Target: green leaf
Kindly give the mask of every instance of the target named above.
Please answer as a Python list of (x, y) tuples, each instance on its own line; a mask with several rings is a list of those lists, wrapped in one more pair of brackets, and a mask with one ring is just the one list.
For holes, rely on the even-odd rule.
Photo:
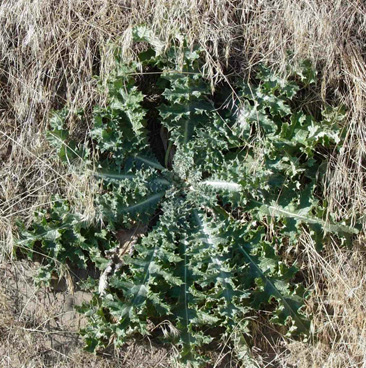
[(134, 40), (137, 41), (142, 41), (147, 42), (152, 46), (154, 50), (157, 55), (161, 55), (165, 47), (165, 43), (161, 41), (151, 29), (146, 26), (138, 26), (133, 28), (133, 32), (132, 32)]
[(285, 208), (280, 206), (273, 201), (271, 205), (255, 201), (251, 201), (260, 206), (259, 211), (261, 214), (268, 215), (272, 217), (284, 218), (290, 218), (294, 219), (298, 222), (306, 224), (311, 224), (318, 225), (326, 232), (339, 233), (358, 234), (358, 229), (342, 224), (337, 223), (333, 224), (318, 218), (309, 215), (309, 208), (305, 208), (295, 209), (292, 205)]
[(151, 195), (149, 198), (143, 200), (143, 201), (136, 203), (127, 207), (123, 208), (122, 207), (118, 209), (120, 213), (127, 212), (138, 212), (143, 211), (143, 209), (150, 207), (157, 204), (165, 194), (165, 192), (162, 192)]
[(247, 242), (244, 246), (239, 243), (237, 245), (244, 256), (249, 265), (254, 277), (260, 278), (263, 283), (263, 294), (265, 294), (264, 300), (262, 295), (258, 298), (254, 299), (254, 305), (257, 304), (257, 309), (264, 302), (270, 302), (273, 296), (280, 304), (283, 309), (283, 318), (282, 323), (286, 321), (287, 317), (291, 317), (297, 328), (299, 333), (308, 333), (310, 325), (299, 313), (299, 309), (302, 305), (302, 299), (296, 295), (289, 294), (287, 288), (287, 284), (284, 288), (280, 286), (281, 284), (271, 279), (262, 268), (258, 265), (258, 259), (250, 254), (251, 253), (244, 248), (251, 248), (251, 244)]

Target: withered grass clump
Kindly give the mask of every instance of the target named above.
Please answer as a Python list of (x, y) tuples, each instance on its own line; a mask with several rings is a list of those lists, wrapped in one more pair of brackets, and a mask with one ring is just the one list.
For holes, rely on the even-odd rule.
[(310, 342), (287, 342), (287, 351), (278, 354), (277, 361), (282, 366), (290, 366), (302, 368), (315, 367), (333, 368), (338, 367), (348, 367), (353, 368), (365, 366), (366, 338), (365, 301), (364, 296), (366, 291), (365, 278), (365, 251), (363, 246), (358, 244), (353, 251), (340, 250), (334, 247), (332, 256), (322, 257), (307, 243), (305, 256), (314, 292), (308, 302), (314, 317), (313, 323), (315, 338)]
[[(134, 56), (130, 46), (131, 26), (145, 23), (157, 32), (166, 43), (178, 33), (184, 35), (190, 44), (198, 43), (207, 50), (205, 70), (213, 85), (224, 77), (225, 73), (241, 73), (245, 77), (250, 74), (250, 69), (260, 62), (265, 62), (284, 72), (287, 65), (309, 58), (318, 69), (320, 81), (315, 104), (324, 101), (342, 103), (347, 107), (348, 115), (345, 125), (346, 140), (338, 156), (330, 157), (326, 193), (331, 213), (338, 219), (364, 212), (366, 199), (365, 186), (365, 158), (366, 46), (366, 6), (363, 1), (351, 0), (320, 1), (270, 0), (143, 0), (127, 1), (113, 0), (65, 1), (43, 0), (3, 0), (0, 5), (0, 242), (2, 256), (11, 255), (12, 250), (15, 218), (19, 216), (28, 222), (37, 207), (49, 205), (51, 195), (60, 192), (67, 193), (71, 201), (78, 202), (87, 217), (92, 219), (93, 209), (92, 202), (93, 186), (87, 178), (68, 172), (52, 159), (43, 133), (47, 125), (51, 110), (67, 106), (72, 112), (81, 107), (89, 112), (95, 103), (103, 104), (105, 97), (98, 89), (94, 75), (99, 75), (103, 80), (113, 68), (113, 54), (111, 45), (120, 45), (126, 57)], [(360, 318), (363, 308), (362, 299), (356, 301), (358, 293), (342, 293), (336, 285), (344, 285), (344, 290), (355, 289), (356, 276), (360, 286), (364, 261), (361, 256), (356, 263), (349, 253), (330, 248), (323, 255), (312, 259), (312, 266), (322, 271), (322, 293), (316, 293), (317, 304), (325, 306), (316, 313), (317, 329), (328, 326), (344, 339), (328, 337), (323, 344), (328, 349), (319, 353), (319, 343), (300, 345), (304, 354), (325, 354), (338, 357), (341, 346), (345, 362), (366, 362), (357, 349), (352, 348), (365, 332)], [(75, 131), (89, 129), (70, 120), (70, 128)], [(359, 239), (359, 249), (363, 247), (363, 239)], [(348, 271), (344, 268), (349, 264), (353, 265)], [(315, 290), (318, 278), (314, 278)]]

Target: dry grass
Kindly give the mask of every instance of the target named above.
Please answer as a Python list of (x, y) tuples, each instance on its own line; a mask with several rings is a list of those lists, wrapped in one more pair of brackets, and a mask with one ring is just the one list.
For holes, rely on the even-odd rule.
[[(320, 77), (319, 100), (341, 102), (347, 106), (348, 115), (345, 127), (347, 138), (339, 156), (331, 158), (328, 172), (327, 197), (334, 217), (355, 216), (365, 210), (365, 159), (366, 45), (366, 5), (360, 0), (337, 0), (331, 1), (309, 0), (134, 0), (88, 0), (59, 1), (51, 0), (3, 0), (0, 5), (0, 242), (2, 256), (11, 256), (15, 217), (20, 216), (28, 222), (34, 209), (49, 203), (51, 194), (66, 190), (71, 200), (78, 202), (88, 216), (92, 217), (92, 188), (87, 178), (67, 172), (51, 159), (43, 133), (48, 121), (51, 110), (67, 105), (71, 111), (81, 107), (89, 111), (95, 103), (104, 103), (105, 96), (99, 92), (93, 75), (98, 74), (103, 80), (113, 68), (112, 44), (121, 45), (126, 55), (131, 54), (129, 39), (131, 26), (146, 22), (167, 42), (179, 32), (185, 35), (190, 43), (196, 42), (207, 49), (206, 71), (214, 83), (223, 78), (224, 71), (246, 74), (261, 60), (282, 71), (287, 63), (296, 64), (299, 60), (310, 58), (318, 68)], [(361, 367), (366, 361), (362, 354), (364, 330), (362, 301), (364, 261), (361, 251), (353, 253), (330, 248), (321, 257), (314, 252), (309, 252), (305, 264), (314, 274), (313, 282), (316, 293), (313, 300), (316, 311), (316, 329), (322, 333), (321, 342), (289, 345), (289, 359), (299, 359), (295, 366), (340, 366)], [(71, 129), (87, 130), (71, 122)], [(8, 315), (4, 305), (0, 304), (4, 315)], [(363, 247), (363, 239), (359, 239), (359, 250)]]
[(316, 368), (339, 368), (344, 367), (357, 368), (366, 366), (366, 322), (365, 317), (366, 305), (364, 296), (366, 291), (365, 276), (366, 267), (365, 248), (356, 243), (354, 250), (339, 250), (336, 245), (330, 249), (332, 256), (323, 257), (316, 252), (309, 237), (305, 244), (307, 268), (311, 276), (309, 277), (314, 291), (308, 303), (309, 308), (313, 314), (314, 340), (309, 342), (286, 342), (286, 350), (277, 356), (277, 360), (283, 367)]

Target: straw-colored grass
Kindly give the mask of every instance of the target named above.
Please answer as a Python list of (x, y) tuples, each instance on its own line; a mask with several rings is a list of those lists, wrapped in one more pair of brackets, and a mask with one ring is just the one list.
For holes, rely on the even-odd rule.
[(329, 253), (325, 256), (320, 256), (314, 249), (308, 238), (305, 245), (305, 255), (312, 285), (314, 291), (308, 303), (314, 317), (313, 321), (314, 337), (308, 343), (286, 341), (285, 350), (278, 350), (277, 363), (281, 366), (290, 366), (302, 368), (337, 368), (345, 367), (350, 368), (365, 367), (366, 361), (366, 335), (365, 302), (364, 296), (366, 291), (365, 278), (365, 250), (362, 244), (355, 244), (355, 250), (341, 251), (335, 246), (329, 249)]
[[(163, 41), (167, 42), (178, 33), (183, 34), (191, 44), (198, 43), (207, 50), (206, 72), (214, 84), (228, 73), (235, 73), (245, 77), (258, 62), (265, 62), (284, 72), (287, 63), (294, 64), (305, 58), (312, 60), (319, 72), (320, 82), (317, 91), (319, 101), (342, 103), (347, 107), (348, 115), (344, 126), (347, 136), (340, 154), (329, 159), (328, 178), (326, 193), (331, 215), (339, 219), (345, 216), (356, 216), (365, 211), (365, 163), (366, 43), (366, 3), (358, 0), (235, 0), (87, 0), (60, 1), (50, 0), (3, 0), (0, 5), (0, 246), (3, 259), (11, 257), (16, 216), (28, 222), (35, 208), (48, 205), (51, 194), (62, 192), (79, 205), (89, 218), (93, 218), (92, 197), (93, 189), (87, 177), (65, 171), (51, 156), (43, 134), (52, 110), (66, 105), (72, 111), (80, 107), (90, 112), (94, 104), (104, 102), (105, 96), (97, 90), (96, 73), (104, 80), (113, 67), (112, 45), (120, 45), (126, 56), (131, 56), (130, 31), (133, 25), (145, 23), (157, 32)], [(285, 343), (281, 352), (273, 361), (284, 366), (292, 362), (295, 367), (366, 367), (365, 347), (364, 302), (363, 276), (365, 267), (363, 253), (364, 241), (361, 237), (357, 242), (357, 252), (351, 252), (329, 246), (320, 256), (313, 250), (309, 239), (304, 242), (303, 266), (309, 276), (309, 283), (315, 290), (310, 307), (315, 311), (315, 328), (320, 334), (319, 340), (306, 343)], [(71, 122), (71, 130), (84, 131), (88, 129)], [(0, 303), (2, 316), (8, 314), (4, 303)]]

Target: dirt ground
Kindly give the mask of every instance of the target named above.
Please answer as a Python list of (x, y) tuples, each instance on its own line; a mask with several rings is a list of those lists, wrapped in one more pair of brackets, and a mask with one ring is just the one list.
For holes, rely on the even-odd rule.
[(74, 310), (74, 306), (91, 299), (91, 294), (76, 289), (72, 296), (64, 287), (58, 292), (45, 288), (39, 288), (35, 287), (32, 277), (38, 266), (32, 266), (26, 261), (17, 261), (0, 264), (0, 366), (5, 368), (82, 367), (104, 368), (111, 367), (125, 367), (129, 368), (142, 367), (150, 368), (155, 367), (175, 367), (174, 362), (171, 361), (171, 353), (162, 346), (156, 346), (146, 339), (129, 345), (117, 352), (108, 349), (97, 356), (83, 351), (83, 343), (77, 331), (86, 324), (85, 319)]

